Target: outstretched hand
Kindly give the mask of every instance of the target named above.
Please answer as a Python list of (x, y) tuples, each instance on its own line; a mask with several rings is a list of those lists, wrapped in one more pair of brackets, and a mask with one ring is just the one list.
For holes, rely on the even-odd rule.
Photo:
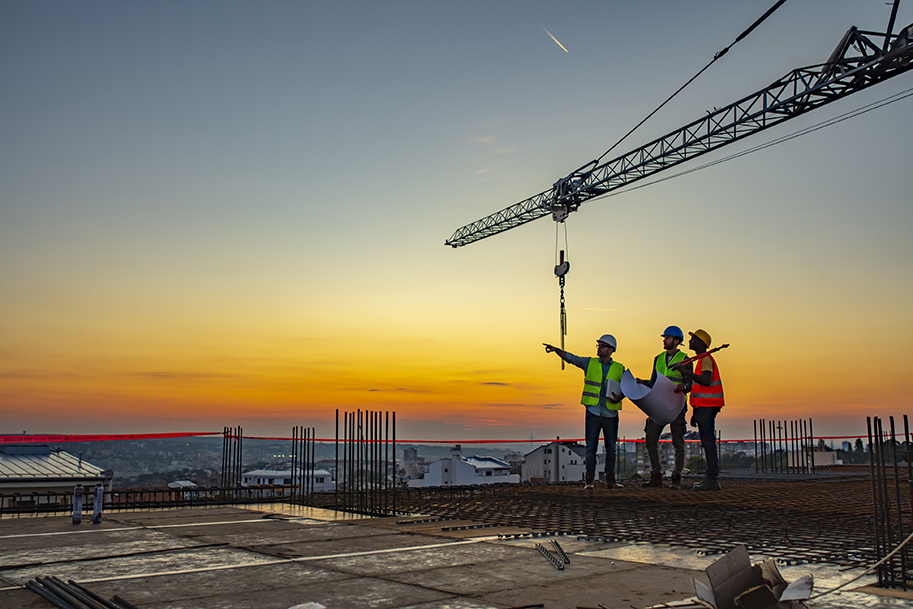
[(556, 347), (546, 343), (543, 343), (546, 353), (551, 353), (557, 350)]

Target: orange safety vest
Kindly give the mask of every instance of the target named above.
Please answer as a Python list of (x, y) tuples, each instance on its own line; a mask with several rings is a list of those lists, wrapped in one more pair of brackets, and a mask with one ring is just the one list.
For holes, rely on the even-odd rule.
[(703, 361), (709, 359), (713, 364), (713, 368), (711, 382), (709, 386), (704, 386), (697, 382), (692, 383), (692, 391), (690, 395), (690, 403), (692, 407), (720, 407), (724, 406), (724, 394), (719, 372), (718, 366), (712, 356), (708, 355), (696, 362), (696, 367), (694, 374), (700, 376), (702, 373)]

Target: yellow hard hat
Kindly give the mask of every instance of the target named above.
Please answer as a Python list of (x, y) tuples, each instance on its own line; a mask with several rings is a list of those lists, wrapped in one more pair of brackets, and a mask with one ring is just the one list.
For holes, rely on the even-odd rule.
[(697, 331), (693, 332), (689, 332), (689, 335), (696, 337), (705, 343), (705, 347), (709, 348), (711, 344), (711, 337), (707, 332), (702, 329), (698, 329)]

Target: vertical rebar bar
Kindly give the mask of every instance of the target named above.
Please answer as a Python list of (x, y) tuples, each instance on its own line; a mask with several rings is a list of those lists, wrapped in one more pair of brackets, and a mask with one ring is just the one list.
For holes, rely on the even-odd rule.
[(297, 449), (297, 442), (298, 426), (293, 426), (292, 433), (290, 459), (291, 457), (291, 473), (289, 493), (290, 502), (294, 503), (296, 499), (296, 495), (295, 491), (296, 485), (296, 473), (297, 463), (296, 459)]
[(334, 458), (335, 460), (334, 473), (333, 477), (335, 478), (334, 489), (334, 509), (338, 509), (338, 496), (339, 474), (339, 410), (338, 407), (335, 411), (335, 423), (334, 427), (335, 431), (335, 441), (334, 445), (335, 449)]
[(392, 500), (392, 508), (394, 515), (396, 512), (396, 490), (397, 492), (396, 483), (396, 413), (392, 412), (392, 448), (393, 470), (393, 480), (394, 492)]
[(815, 472), (815, 463), (813, 450), (814, 446), (814, 437), (812, 425), (812, 418), (810, 417), (808, 421), (808, 427), (809, 431), (810, 443), (812, 447), (811, 462), (811, 473), (814, 474)]
[[(882, 501), (882, 513), (884, 525), (884, 533), (882, 537), (885, 541), (884, 551), (886, 557), (893, 549), (894, 543), (890, 512), (887, 477), (886, 458), (884, 447), (885, 443), (883, 427), (881, 419), (876, 417), (874, 421), (876, 426), (876, 448), (879, 470), (880, 486), (879, 490)], [(894, 556), (884, 566), (887, 570), (889, 587), (895, 587), (895, 577)]]
[(384, 414), (384, 513), (389, 515), (388, 503), (389, 495), (391, 487), (389, 479), (389, 411), (385, 411)]
[[(895, 488), (897, 515), (898, 543), (906, 538), (905, 530), (903, 525), (900, 484), (897, 455), (897, 449), (894, 416), (889, 416), (892, 454), (893, 470)], [(906, 552), (902, 551), (899, 555), (901, 574), (901, 583), (903, 591), (907, 589), (906, 580)]]
[(349, 496), (347, 503), (347, 508), (351, 510), (355, 507), (355, 484), (354, 480), (355, 452), (356, 445), (355, 440), (355, 412), (349, 414), (349, 425), (350, 429), (349, 438), (349, 449), (348, 472), (347, 488)]
[[(878, 483), (876, 475), (874, 453), (874, 446), (873, 423), (871, 417), (866, 417), (868, 437), (868, 447), (870, 470), (870, 476), (872, 483), (872, 494), (873, 508), (875, 560), (877, 562), (883, 558), (881, 538), (881, 514), (878, 490)], [(883, 586), (884, 583), (883, 570), (879, 567), (876, 571), (879, 586)]]
[(758, 421), (754, 419), (753, 424), (753, 445), (755, 457), (755, 462), (756, 474), (759, 473), (759, 465), (758, 436)]

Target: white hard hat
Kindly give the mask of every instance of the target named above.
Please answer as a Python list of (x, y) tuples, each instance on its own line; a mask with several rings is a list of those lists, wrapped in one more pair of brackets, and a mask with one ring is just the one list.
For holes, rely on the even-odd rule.
[(617, 345), (615, 337), (609, 334), (606, 334), (597, 339), (597, 342), (601, 342), (607, 344), (612, 347), (617, 349)]

